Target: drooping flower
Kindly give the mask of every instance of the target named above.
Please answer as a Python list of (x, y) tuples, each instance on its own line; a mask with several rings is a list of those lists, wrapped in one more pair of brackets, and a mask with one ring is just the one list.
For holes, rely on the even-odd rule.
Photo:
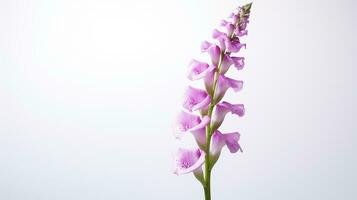
[(245, 62), (244, 64), (244, 57), (236, 57), (232, 56), (230, 57), (231, 61), (237, 70), (242, 70), (244, 66)]
[(228, 89), (229, 88), (231, 88), (235, 91), (233, 92), (237, 92), (241, 90), (243, 86), (243, 81), (239, 80), (235, 80), (227, 77), (223, 75), (219, 75), (218, 78), (216, 92), (215, 101), (217, 102), (221, 100), (225, 94)]
[(213, 71), (216, 68), (213, 66), (211, 66), (206, 63), (198, 61), (193, 59), (190, 63), (189, 66), (188, 78), (193, 81), (196, 80), (200, 79), (204, 77), (209, 73)]
[(226, 50), (227, 42), (229, 40), (229, 36), (227, 34), (216, 29), (214, 29), (212, 33), (212, 37), (218, 41), (220, 46), (220, 48), (222, 51), (223, 53)]
[(239, 150), (241, 150), (242, 151), (240, 146), (238, 142), (240, 138), (240, 134), (238, 132), (228, 133), (222, 134), (220, 131), (216, 130), (213, 135), (212, 138), (212, 145), (210, 155), (212, 159), (212, 161), (214, 164), (217, 160), (221, 152), (222, 148), (226, 145), (229, 150), (231, 153), (235, 153)]
[(212, 61), (213, 66), (217, 67), (219, 63), (220, 59), (221, 53), (220, 47), (216, 45), (211, 45), (207, 50), (207, 51), (211, 58), (211, 63)]
[(201, 165), (202, 166), (204, 162), (205, 153), (202, 150), (198, 149), (189, 149), (179, 148), (175, 155), (175, 166), (174, 173), (178, 175), (187, 174), (185, 173), (194, 172), (201, 173), (202, 171)]
[(234, 38), (230, 40), (228, 40), (224, 41), (226, 42), (227, 50), (230, 52), (237, 53), (235, 52), (241, 51), (239, 50), (243, 47), (246, 47), (246, 44), (242, 44), (239, 39), (238, 37), (234, 37)]
[(241, 30), (238, 26), (234, 33), (238, 36), (240, 37), (244, 36), (248, 34), (248, 31), (243, 29)]
[(210, 118), (209, 116), (205, 116), (201, 119), (199, 116), (182, 111), (177, 118), (177, 122), (176, 126), (177, 126), (175, 133), (177, 138), (179, 139), (183, 137), (183, 135), (187, 132), (191, 132), (191, 133), (194, 137), (199, 147), (203, 150), (205, 149), (205, 140), (206, 136), (205, 135), (206, 127), (210, 122)]
[(227, 113), (230, 112), (233, 114), (237, 115), (240, 117), (242, 117), (245, 113), (245, 109), (243, 104), (231, 104), (227, 102), (224, 101), (224, 102), (217, 104), (214, 112), (212, 118), (212, 124), (213, 124), (212, 128), (213, 130), (217, 130), (222, 123)]
[(222, 60), (222, 61), (219, 72), (221, 74), (225, 74), (229, 69), (232, 64), (238, 70), (239, 70), (243, 69), (244, 65), (244, 57), (240, 57), (232, 56), (225, 54)]
[(219, 32), (216, 28), (213, 32), (212, 35), (213, 38), (218, 40), (220, 44), (220, 46), (223, 51), (227, 49), (228, 52), (232, 52), (235, 53), (239, 51), (242, 47), (246, 47), (246, 44), (242, 44), (240, 41), (239, 37), (235, 37), (231, 38), (228, 36), (231, 35), (235, 30), (232, 24), (230, 24), (229, 27), (227, 27), (229, 35), (220, 31)]
[(197, 129), (192, 131), (191, 132), (195, 139), (197, 144), (201, 150), (205, 151), (206, 149), (206, 127), (202, 127), (204, 128)]
[(227, 35), (229, 36), (233, 34), (236, 28), (232, 23), (229, 23), (225, 25), (225, 26), (227, 30)]
[(183, 105), (183, 107), (191, 112), (194, 111), (205, 108), (208, 106), (211, 101), (211, 97), (208, 95), (206, 91), (189, 86), (186, 90)]
[(228, 55), (227, 54), (223, 56), (222, 62), (220, 68), (220, 74), (224, 74), (223, 75), (228, 71), (230, 67), (233, 63), (233, 62), (232, 58)]
[(210, 121), (210, 117), (206, 116), (205, 116), (201, 119), (199, 116), (182, 111), (178, 116), (177, 119), (177, 125), (178, 131), (182, 132), (193, 131), (194, 131), (206, 126)]
[[(220, 101), (225, 94), (228, 89), (231, 88), (236, 92), (240, 91), (242, 89), (243, 85), (243, 81), (237, 80), (232, 79), (227, 77), (222, 74), (221, 73), (218, 77), (216, 89), (214, 97), (214, 102), (216, 102)], [(210, 73), (204, 78), (205, 84), (206, 89), (210, 95), (212, 92), (214, 84), (214, 73)]]

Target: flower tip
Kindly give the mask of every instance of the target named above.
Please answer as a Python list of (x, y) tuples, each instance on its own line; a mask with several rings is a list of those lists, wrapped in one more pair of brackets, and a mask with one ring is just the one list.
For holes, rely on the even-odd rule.
[(245, 14), (246, 13), (250, 13), (250, 10), (253, 2), (252, 2), (250, 3), (249, 3), (245, 5), (242, 7)]

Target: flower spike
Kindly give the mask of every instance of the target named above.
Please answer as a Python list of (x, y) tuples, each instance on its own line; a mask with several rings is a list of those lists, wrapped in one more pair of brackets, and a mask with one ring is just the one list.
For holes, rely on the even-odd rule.
[(230, 78), (227, 74), (228, 70), (233, 66), (236, 70), (242, 70), (245, 66), (245, 58), (238, 55), (240, 51), (247, 47), (242, 38), (248, 34), (247, 26), (249, 22), (251, 3), (237, 8), (237, 12), (231, 14), (228, 20), (224, 19), (220, 22), (220, 28), (213, 30), (212, 35), (213, 41), (203, 41), (201, 45), (201, 52), (209, 56), (211, 60), (203, 62), (193, 59), (191, 60), (187, 74), (187, 78), (191, 81), (203, 80), (204, 84), (204, 88), (197, 88), (192, 86), (188, 86), (185, 92), (182, 104), (183, 110), (178, 116), (176, 126), (176, 138), (179, 139), (189, 132), (195, 139), (197, 146), (192, 149), (187, 149), (179, 148), (175, 155), (175, 166), (174, 173), (178, 175), (186, 174), (191, 172), (203, 186), (205, 194), (205, 200), (211, 200), (210, 183), (211, 171), (218, 159), (225, 145), (232, 154), (242, 150), (239, 143), (240, 137), (239, 132), (221, 133), (218, 129), (223, 123), (225, 117), (229, 112), (240, 117), (244, 116), (245, 112), (245, 108), (243, 104), (232, 104), (222, 100), (227, 92), (230, 88), (236, 92), (240, 91), (243, 87), (243, 81)]

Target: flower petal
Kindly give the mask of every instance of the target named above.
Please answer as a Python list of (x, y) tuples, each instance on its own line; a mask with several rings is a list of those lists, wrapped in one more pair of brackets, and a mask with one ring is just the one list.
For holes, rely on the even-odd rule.
[(201, 119), (200, 123), (193, 127), (189, 129), (187, 130), (191, 132), (192, 132), (202, 128), (205, 127), (209, 122), (210, 124), (210, 117), (208, 116), (203, 116), (202, 121)]
[(210, 123), (210, 117), (206, 116), (205, 116), (201, 119), (199, 116), (185, 112), (186, 111), (181, 111), (178, 116), (177, 119), (177, 124), (176, 137), (179, 138), (182, 136), (182, 133), (190, 131), (194, 131), (200, 129), (204, 127), (209, 123)]
[(174, 173), (178, 175), (186, 174), (190, 172), (193, 172), (200, 169), (203, 164), (205, 160), (205, 154), (202, 150), (198, 149), (187, 149), (179, 148), (175, 155), (175, 166)]
[(226, 42), (227, 44), (226, 40), (229, 40), (227, 34), (220, 31), (216, 29), (214, 29), (212, 35), (213, 38), (218, 40), (220, 44), (220, 49), (223, 51), (221, 52), (225, 51), (226, 47)]
[(218, 103), (212, 117), (212, 124), (213, 124), (212, 128), (213, 130), (217, 130), (222, 123), (227, 113), (230, 112), (239, 116), (240, 117), (242, 117), (245, 113), (245, 109), (243, 104), (231, 104), (225, 101), (221, 103)]
[(214, 79), (214, 75), (215, 75), (214, 71), (213, 71), (209, 73), (205, 76), (204, 81), (205, 86), (206, 90), (210, 96), (213, 96), (213, 91)]
[(232, 133), (228, 133), (224, 134), (225, 138), (225, 140), (227, 147), (231, 153), (235, 153), (239, 150), (241, 150), (241, 148), (238, 142), (240, 138), (240, 134), (238, 132), (234, 132)]
[(193, 59), (190, 63), (189, 66), (189, 71), (187, 76), (189, 80), (194, 81), (192, 80), (197, 80), (206, 76), (209, 72), (213, 71), (215, 67), (214, 66), (210, 66), (206, 63), (198, 61)]
[(231, 88), (236, 92), (241, 90), (243, 86), (243, 81), (237, 80), (232, 79), (224, 76), (225, 75), (220, 74), (218, 78), (216, 92), (214, 101), (218, 102), (219, 101), (222, 99), (229, 87), (230, 88)]
[(245, 63), (244, 62), (244, 57), (230, 57), (231, 60), (237, 70), (239, 70), (243, 69)]
[(232, 22), (233, 24), (237, 24), (239, 20), (239, 16), (237, 15), (233, 15), (232, 18), (233, 19)]
[(210, 150), (211, 148), (211, 150), (210, 154), (214, 156), (220, 154), (221, 150), (225, 144), (225, 139), (223, 135), (220, 131), (216, 130), (212, 136), (212, 144)]
[(240, 138), (240, 134), (237, 132), (228, 133), (222, 134), (220, 131), (216, 130), (212, 137), (212, 143), (211, 154), (214, 155), (218, 154), (226, 144), (227, 146), (227, 147), (231, 153), (236, 153), (239, 149), (240, 151), (240, 146), (238, 142)]
[(190, 86), (189, 86), (186, 91), (185, 94), (185, 99), (183, 103), (183, 107), (188, 110), (192, 112), (197, 110), (206, 108), (209, 104), (211, 102), (211, 98), (207, 93), (206, 91), (194, 88)]
[(247, 35), (248, 35), (248, 31), (246, 30), (240, 30), (238, 26), (237, 29), (235, 31), (235, 35), (239, 36), (237, 37), (241, 37)]
[(239, 37), (238, 39), (237, 37), (231, 40), (226, 40), (226, 46), (229, 52), (235, 52), (233, 53), (239, 52), (242, 47), (245, 47), (246, 49), (246, 44), (244, 44), (240, 43)]
[(220, 70), (220, 74), (224, 74), (228, 71), (229, 67), (233, 64), (233, 61), (230, 56), (226, 54), (226, 56), (225, 54), (221, 64)]
[(227, 36), (227, 34), (216, 29), (214, 29), (212, 33), (212, 37), (215, 39), (216, 39), (223, 36)]
[(226, 54), (223, 59), (221, 66), (220, 72), (221, 74), (225, 74), (229, 69), (229, 67), (233, 64), (236, 69), (239, 70), (243, 69), (244, 65), (244, 57), (238, 57), (230, 56)]
[(212, 64), (216, 67), (217, 67), (220, 59), (221, 51), (219, 47), (220, 46), (215, 45), (211, 45), (213, 46), (209, 47), (207, 51), (211, 58)]
[(207, 41), (203, 41), (201, 44), (201, 50), (202, 52), (206, 52), (208, 49), (208, 48), (212, 46), (213, 44)]
[(206, 127), (205, 127), (192, 131), (191, 132), (195, 139), (197, 144), (200, 148), (201, 150), (205, 151), (206, 147)]
[(246, 30), (247, 26), (249, 22), (249, 21), (248, 17), (244, 17), (244, 19), (243, 17), (239, 25), (239, 30)]
[[(198, 126), (201, 122), (201, 120), (199, 116), (188, 113), (184, 111), (181, 111), (178, 116), (177, 119), (177, 131), (180, 133), (188, 131), (192, 128)], [(177, 135), (177, 137), (180, 137), (182, 135)]]
[(240, 134), (237, 132), (222, 134), (219, 130), (215, 131), (212, 137), (212, 143), (210, 155), (211, 159), (213, 164), (217, 161), (220, 155), (222, 149), (226, 144), (227, 146), (227, 147), (231, 153), (235, 153), (239, 150), (241, 149), (241, 148), (238, 142), (240, 138)]
[(233, 24), (229, 23), (230, 24), (226, 24), (226, 25), (225, 28), (226, 26), (228, 36), (231, 36), (236, 28)]

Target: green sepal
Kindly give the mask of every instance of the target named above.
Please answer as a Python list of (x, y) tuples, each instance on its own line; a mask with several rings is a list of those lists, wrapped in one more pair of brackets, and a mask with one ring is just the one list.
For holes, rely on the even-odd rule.
[(197, 180), (204, 186), (205, 184), (203, 171), (201, 167), (200, 168), (194, 171), (193, 172), (194, 175)]

